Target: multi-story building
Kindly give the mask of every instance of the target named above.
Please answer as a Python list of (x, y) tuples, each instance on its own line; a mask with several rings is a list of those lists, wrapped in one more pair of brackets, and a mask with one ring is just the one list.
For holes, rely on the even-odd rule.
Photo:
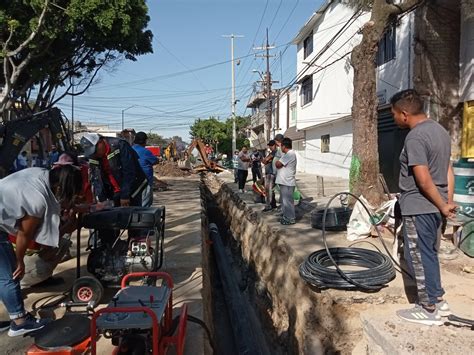
[[(415, 10), (401, 15), (389, 26), (380, 42), (376, 62), (376, 83), (379, 102), (378, 113), (378, 146), (381, 170), (391, 190), (397, 190), (398, 170), (399, 165), (398, 158), (407, 132), (397, 128), (391, 115), (389, 101), (393, 94), (404, 89), (415, 88), (425, 97), (427, 113), (430, 117), (439, 121), (450, 131), (453, 144), (453, 158), (459, 156), (461, 111), (460, 101), (472, 101), (472, 57), (468, 58), (472, 50), (472, 22), (460, 20), (460, 1), (438, 0), (434, 2), (427, 2)], [(298, 170), (322, 176), (348, 179), (352, 155), (352, 126), (353, 70), (351, 63), (351, 51), (361, 40), (360, 28), (370, 20), (370, 13), (357, 11), (343, 0), (327, 0), (307, 21), (293, 40), (297, 48), (297, 77), (293, 89), (294, 101), (288, 97), (289, 88), (280, 90), (278, 109), (275, 115), (288, 136), (298, 134), (296, 148), (299, 154)], [(293, 119), (284, 128), (284, 117)], [(464, 38), (461, 44), (461, 61), (460, 56), (460, 38)], [(465, 29), (461, 32), (461, 22)]]

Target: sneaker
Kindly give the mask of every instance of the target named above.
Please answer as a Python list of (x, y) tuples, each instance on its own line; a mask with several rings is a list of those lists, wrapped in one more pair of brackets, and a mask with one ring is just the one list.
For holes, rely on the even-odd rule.
[(283, 217), (280, 219), (280, 223), (283, 225), (291, 225), (296, 223), (295, 219), (290, 219)]
[(436, 308), (438, 312), (438, 314), (442, 317), (446, 317), (452, 314), (449, 305), (445, 300), (441, 300), (440, 302), (436, 303)]
[(11, 321), (0, 321), (0, 332), (2, 332), (7, 330), (11, 327), (10, 326)]
[(239, 189), (239, 193), (244, 193), (244, 190), (243, 189)]
[(22, 335), (38, 330), (42, 328), (52, 320), (48, 319), (38, 319), (29, 314), (26, 315), (24, 323), (18, 325), (14, 323), (16, 322), (11, 321), (10, 328), (8, 332), (8, 336), (13, 337)]
[(409, 322), (417, 323), (427, 325), (435, 325), (439, 326), (444, 324), (436, 308), (434, 312), (429, 312), (419, 305), (415, 305), (415, 307), (410, 309), (406, 309), (397, 311), (396, 314), (402, 319)]

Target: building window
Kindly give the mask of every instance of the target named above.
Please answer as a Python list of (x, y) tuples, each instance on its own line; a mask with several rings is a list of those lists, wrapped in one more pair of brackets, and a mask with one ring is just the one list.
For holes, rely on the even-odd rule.
[(330, 152), (330, 134), (321, 136), (321, 153), (326, 153)]
[(313, 51), (313, 33), (311, 32), (309, 36), (305, 38), (304, 43), (304, 59), (306, 59)]
[(386, 30), (382, 38), (379, 43), (378, 47), (377, 60), (377, 66), (379, 66), (390, 61), (395, 58), (396, 40), (396, 28), (394, 24)]
[(296, 108), (296, 104), (292, 104), (290, 107), (290, 126), (292, 126), (296, 124), (297, 112)]
[(313, 83), (312, 76), (307, 77), (302, 83), (302, 105), (305, 105), (311, 102), (312, 102), (313, 94)]

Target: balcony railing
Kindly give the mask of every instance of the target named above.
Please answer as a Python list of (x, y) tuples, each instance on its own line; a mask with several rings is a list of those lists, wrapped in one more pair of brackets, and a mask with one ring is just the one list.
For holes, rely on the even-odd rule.
[(254, 129), (264, 125), (265, 124), (266, 116), (266, 112), (259, 112), (251, 116), (251, 128)]

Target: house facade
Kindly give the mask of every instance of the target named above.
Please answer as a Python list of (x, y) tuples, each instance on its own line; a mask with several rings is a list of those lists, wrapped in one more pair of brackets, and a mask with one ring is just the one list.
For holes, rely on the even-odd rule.
[(293, 41), (297, 48), (297, 71), (295, 112), (296, 118), (296, 131), (302, 132), (304, 139), (299, 145), (301, 159), (297, 162), (301, 171), (326, 177), (333, 177), (348, 179), (352, 153), (352, 128), (351, 113), (353, 89), (353, 74), (350, 62), (350, 53), (353, 47), (360, 42), (361, 37), (358, 33), (359, 29), (368, 19), (368, 14), (361, 13), (355, 14), (354, 9), (345, 5), (340, 1), (327, 1), (319, 10), (315, 12), (301, 29)]
[[(379, 102), (378, 111), (378, 146), (381, 171), (392, 191), (398, 190), (399, 163), (398, 159), (407, 131), (398, 129), (392, 118), (389, 101), (392, 95), (401, 90), (415, 88), (425, 97), (427, 115), (443, 124), (450, 132), (453, 144), (453, 157), (459, 155), (462, 109), (459, 86), (472, 84), (472, 60), (460, 60), (460, 39), (462, 35), (467, 48), (473, 39), (467, 30), (461, 31), (460, 6), (459, 1), (437, 0), (400, 16), (389, 26), (380, 42), (376, 62), (376, 89)], [(296, 131), (299, 135), (296, 146), (299, 155), (298, 170), (326, 177), (349, 179), (349, 172), (352, 156), (352, 123), (353, 71), (350, 61), (350, 52), (361, 40), (360, 28), (370, 20), (370, 13), (358, 13), (343, 0), (328, 0), (309, 19), (292, 41), (297, 47), (297, 78), (293, 86), (294, 98), (290, 105), (294, 119), (286, 128), (282, 123), (282, 117), (288, 117), (288, 89), (280, 89), (278, 113), (280, 125), (290, 137)], [(472, 21), (464, 25), (467, 29)], [(463, 53), (469, 53), (469, 49), (464, 49)]]

